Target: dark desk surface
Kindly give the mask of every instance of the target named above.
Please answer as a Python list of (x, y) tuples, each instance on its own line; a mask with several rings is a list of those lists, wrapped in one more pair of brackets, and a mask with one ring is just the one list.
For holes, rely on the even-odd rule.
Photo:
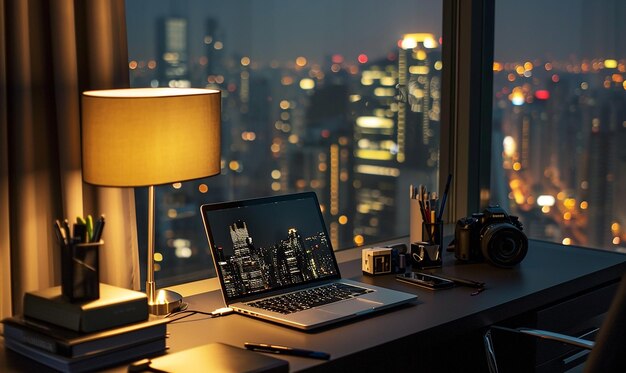
[[(407, 337), (442, 338), (452, 338), (546, 305), (615, 280), (626, 272), (626, 255), (532, 241), (527, 258), (516, 269), (499, 269), (483, 263), (477, 264), (454, 265), (454, 254), (446, 253), (442, 273), (487, 282), (487, 290), (476, 296), (470, 296), (472, 289), (461, 287), (436, 292), (401, 283), (390, 276), (369, 277), (361, 274), (360, 260), (346, 262), (341, 268), (343, 276), (369, 283), (417, 294), (419, 298), (415, 305), (409, 306), (350, 322), (315, 333), (307, 333), (238, 315), (200, 321), (174, 323), (171, 328), (172, 340), (171, 345), (178, 350), (213, 341), (219, 341), (238, 346), (246, 341), (278, 344), (329, 352), (335, 360)], [(219, 292), (211, 292), (189, 298), (189, 309), (211, 310), (222, 305)], [(292, 370), (304, 369), (323, 363), (317, 360), (288, 357)]]
[[(360, 260), (349, 261), (340, 265), (344, 277), (416, 294), (420, 297), (415, 304), (354, 320), (316, 332), (303, 332), (240, 315), (234, 315), (211, 319), (198, 315), (168, 325), (170, 353), (212, 342), (221, 342), (241, 347), (245, 341), (277, 344), (328, 352), (333, 356), (330, 362), (281, 355), (277, 357), (288, 359), (292, 371), (322, 368), (321, 364), (329, 363), (339, 369), (344, 363), (354, 367), (355, 360), (361, 362), (361, 368), (370, 366), (367, 358), (376, 351), (397, 352), (401, 355), (411, 351), (411, 344), (428, 344), (430, 340), (444, 344), (485, 327), (533, 310), (544, 308), (580, 294), (617, 281), (626, 270), (626, 255), (610, 252), (532, 241), (528, 255), (518, 267), (511, 269), (499, 269), (484, 263), (474, 264), (455, 264), (454, 255), (446, 252), (441, 272), (448, 275), (486, 282), (488, 288), (477, 296), (471, 296), (473, 289), (461, 287), (434, 292), (396, 281), (392, 275), (373, 277), (361, 275)], [(220, 292), (213, 291), (186, 298), (190, 310), (210, 311), (223, 306)], [(21, 358), (11, 352), (5, 352), (7, 359)], [(402, 358), (388, 355), (389, 359)]]

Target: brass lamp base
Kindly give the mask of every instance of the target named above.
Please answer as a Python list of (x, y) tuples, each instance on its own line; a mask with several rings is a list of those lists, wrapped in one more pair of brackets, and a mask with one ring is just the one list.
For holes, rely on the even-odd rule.
[(183, 305), (182, 296), (179, 294), (173, 291), (165, 289), (160, 289), (156, 293), (155, 299), (149, 299), (148, 302), (149, 310), (150, 314), (159, 316), (168, 314), (176, 311), (180, 309)]

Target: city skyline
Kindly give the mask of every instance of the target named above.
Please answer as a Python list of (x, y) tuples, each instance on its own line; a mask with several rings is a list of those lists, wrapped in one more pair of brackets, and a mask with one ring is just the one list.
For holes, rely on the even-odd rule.
[(222, 246), (214, 247), (214, 259), (221, 274), (225, 292), (227, 296), (233, 298), (249, 294), (272, 290), (294, 284), (302, 283), (337, 274), (336, 263), (326, 235), (324, 231), (318, 232), (311, 236), (303, 236), (299, 233), (297, 228), (290, 228), (284, 232), (283, 237), (266, 246), (254, 245), (255, 240), (248, 230), (248, 223), (243, 220), (238, 220), (229, 225), (233, 253), (229, 255), (225, 253)]
[(304, 236), (313, 236), (318, 232), (324, 231), (324, 227), (320, 222), (319, 214), (316, 207), (312, 201), (306, 199), (290, 201), (287, 205), (281, 203), (261, 204), (251, 206), (226, 209), (206, 212), (206, 218), (215, 246), (220, 246), (227, 250), (225, 256), (233, 255), (231, 251), (232, 247), (227, 244), (231, 242), (231, 225), (238, 221), (245, 221), (251, 237), (255, 238), (254, 244), (258, 247), (267, 247), (281, 240), (289, 230), (295, 228)]
[[(186, 84), (223, 89), (223, 173), (209, 182), (185, 183), (176, 190), (164, 191), (163, 216), (179, 210), (184, 218), (198, 200), (229, 200), (310, 190), (317, 192), (332, 246), (336, 249), (363, 245), (404, 235), (408, 228), (409, 213), (404, 199), (409, 184), (424, 184), (437, 191), (441, 100), (441, 46), (436, 35), (420, 33), (407, 38), (405, 48), (399, 47), (396, 40), (388, 39), (382, 50), (391, 51), (381, 57), (350, 61), (336, 54), (317, 65), (302, 57), (283, 64), (255, 64), (253, 58), (213, 47), (216, 38), (225, 31), (211, 21), (202, 63), (187, 59), (191, 42), (183, 37), (192, 26), (179, 18), (152, 25), (170, 37), (157, 40), (165, 58), (151, 65), (130, 61), (132, 86)], [(624, 98), (626, 65), (624, 59), (556, 60), (524, 58), (512, 63), (496, 59), (494, 63), (494, 118), (491, 201), (500, 204), (512, 214), (520, 216), (532, 237), (569, 243), (620, 248), (626, 240), (621, 224), (625, 216), (607, 201), (618, 199), (626, 181), (619, 174), (621, 151), (612, 144), (624, 132), (618, 103)], [(193, 256), (206, 254), (190, 220), (166, 220), (157, 233), (160, 242), (172, 242), (171, 237), (187, 237)], [(286, 227), (267, 239), (250, 232), (260, 247), (284, 235)], [(410, 87), (408, 100), (398, 100), (396, 85)], [(602, 165), (601, 148), (610, 153), (610, 161)], [(222, 227), (246, 217), (231, 216)], [(260, 216), (275, 216), (274, 209)], [(257, 223), (249, 222), (249, 229), (257, 229)]]

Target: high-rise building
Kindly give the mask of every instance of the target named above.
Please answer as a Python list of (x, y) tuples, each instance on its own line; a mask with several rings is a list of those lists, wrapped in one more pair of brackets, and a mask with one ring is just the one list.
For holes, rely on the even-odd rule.
[(312, 260), (311, 251), (307, 249), (304, 241), (297, 229), (291, 228), (288, 232), (288, 247), (292, 250), (304, 282), (315, 278), (315, 264)]
[(231, 258), (231, 262), (235, 264), (238, 270), (238, 274), (240, 279), (243, 284), (246, 291), (257, 291), (264, 288), (264, 283), (260, 264), (258, 256), (255, 252), (252, 239), (249, 234), (246, 223), (242, 221), (237, 221), (230, 226), (230, 231), (231, 239), (233, 244), (234, 254)]
[(397, 210), (406, 205), (396, 199), (396, 191), (402, 187), (399, 181), (401, 163), (405, 161), (404, 148), (405, 137), (403, 117), (402, 104), (396, 101), (396, 85), (398, 81), (398, 69), (394, 60), (384, 59), (363, 65), (359, 83), (350, 97), (352, 114), (354, 119), (354, 179), (353, 184), (355, 188), (354, 240), (357, 245), (369, 242), (384, 232), (388, 235), (393, 235), (401, 225), (396, 219)]
[[(411, 168), (422, 170), (438, 169), (441, 102), (441, 76), (439, 72), (442, 68), (441, 55), (438, 43), (433, 34), (425, 33), (405, 34), (399, 49), (398, 67), (399, 83), (406, 88), (406, 94), (398, 120), (398, 131), (404, 130), (405, 145), (399, 149), (399, 154), (403, 154), (400, 150), (404, 149), (403, 157)], [(402, 124), (402, 114), (406, 122)]]
[(400, 235), (408, 229), (408, 184), (424, 184), (431, 190), (436, 190), (439, 158), (440, 105), (440, 76), (441, 64), (438, 43), (431, 33), (406, 34), (396, 53), (366, 65), (362, 70), (360, 84), (351, 99), (355, 118), (354, 142), (355, 146), (355, 171), (354, 182), (359, 188), (356, 192), (355, 236), (367, 241), (383, 234)]
[(207, 83), (216, 83), (218, 84), (223, 83), (223, 78), (224, 70), (222, 58), (223, 48), (223, 40), (220, 36), (218, 20), (214, 18), (208, 18), (205, 24), (206, 28), (206, 32), (203, 40), (206, 60), (205, 66), (205, 75), (207, 78)]
[(191, 86), (189, 73), (188, 58), (188, 42), (187, 37), (188, 23), (186, 18), (174, 17), (167, 17), (159, 21), (157, 30), (158, 34), (157, 41), (159, 86), (180, 87), (187, 87)]
[(589, 205), (589, 220), (588, 235), (591, 242), (602, 247), (610, 247), (620, 244), (619, 231), (619, 221), (625, 221), (623, 209), (616, 201), (624, 197), (618, 193), (623, 189), (625, 176), (622, 172), (626, 160), (623, 143), (626, 124), (626, 112), (625, 108), (626, 100), (622, 92), (612, 90), (605, 93), (605, 98), (599, 108), (597, 117), (593, 119), (589, 144)]
[(348, 90), (349, 77), (341, 76), (334, 83), (320, 86), (312, 90), (305, 115), (306, 130), (298, 146), (298, 152), (300, 156), (294, 159), (291, 175), (295, 185), (302, 180), (317, 188), (320, 202), (324, 207), (323, 212), (329, 231), (330, 239), (334, 248), (340, 248), (340, 243), (351, 242), (353, 222), (346, 217), (352, 214), (354, 196), (353, 189), (350, 183), (353, 167), (352, 138), (352, 126), (349, 119)]

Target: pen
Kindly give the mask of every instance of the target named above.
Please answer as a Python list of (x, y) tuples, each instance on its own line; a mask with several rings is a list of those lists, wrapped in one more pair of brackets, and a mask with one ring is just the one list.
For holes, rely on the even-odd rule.
[(94, 235), (93, 237), (94, 230), (94, 226), (93, 219), (91, 215), (88, 215), (86, 221), (86, 236), (89, 242), (93, 241)]
[(77, 223), (73, 225), (73, 241), (76, 243), (86, 243), (88, 242), (87, 238), (87, 234), (86, 225), (78, 223)]
[(326, 360), (330, 360), (330, 354), (323, 352), (294, 348), (283, 346), (267, 344), (259, 343), (253, 343), (245, 342), (244, 345), (246, 349), (260, 352), (264, 352), (297, 356), (319, 359)]
[(61, 245), (61, 246), (66, 245), (67, 245), (68, 241), (67, 242), (67, 237), (65, 229), (61, 226), (61, 222), (57, 219), (55, 222), (54, 226), (57, 237)]
[(425, 222), (428, 222), (426, 215), (425, 210), (424, 202), (420, 199), (418, 199), (418, 201), (420, 208), (420, 212), (422, 216), (422, 220)]
[[(476, 288), (484, 288), (486, 284), (484, 282), (480, 282), (466, 279), (453, 277), (451, 276), (439, 274), (432, 274), (438, 277), (452, 281), (456, 284)], [(422, 272), (429, 275), (430, 273)]]
[(448, 193), (449, 193), (449, 190), (452, 177), (452, 174), (449, 174), (446, 183), (443, 196), (442, 197), (442, 201), (440, 207), (439, 214), (437, 218), (439, 220), (443, 219), (442, 218)]
[(64, 219), (63, 224), (63, 228), (66, 234), (66, 243), (71, 243), (72, 239), (72, 232), (70, 229), (69, 223), (68, 219)]
[(101, 215), (99, 219), (96, 222), (94, 228), (93, 235), (93, 239), (92, 237), (93, 242), (98, 242), (100, 241), (105, 223), (105, 216)]
[(86, 220), (82, 217), (77, 215), (76, 222), (73, 226), (73, 238), (75, 242), (80, 243), (88, 243), (87, 226)]
[[(432, 192), (430, 195), (430, 206), (433, 212), (435, 212), (435, 216), (437, 213), (437, 209), (439, 202), (439, 197), (438, 197), (436, 192)], [(434, 220), (433, 218), (433, 223), (436, 219), (437, 221), (436, 216)]]

